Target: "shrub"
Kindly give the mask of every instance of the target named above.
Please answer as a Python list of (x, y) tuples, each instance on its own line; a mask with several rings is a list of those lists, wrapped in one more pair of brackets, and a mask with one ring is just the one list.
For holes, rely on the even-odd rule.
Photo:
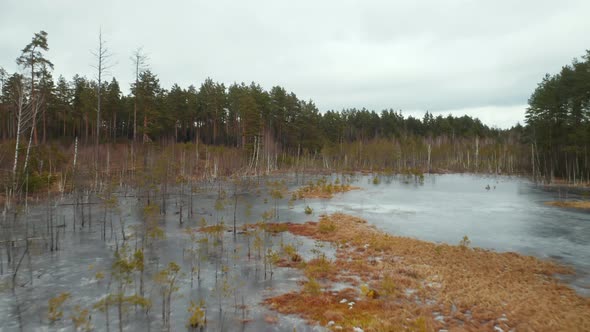
[(29, 193), (33, 193), (41, 190), (46, 189), (55, 183), (58, 179), (57, 175), (53, 174), (50, 175), (48, 172), (44, 172), (40, 173), (36, 172), (31, 172), (26, 179), (25, 185)]
[(66, 300), (70, 298), (70, 294), (67, 292), (66, 292), (59, 294), (59, 295), (48, 300), (48, 317), (51, 322), (55, 322), (63, 317), (63, 312), (61, 307)]
[(79, 306), (75, 306), (73, 310), (74, 312), (70, 317), (74, 325), (76, 331), (90, 331), (93, 329), (90, 323), (90, 311), (87, 309), (83, 309)]
[(289, 260), (293, 262), (298, 262), (302, 260), (301, 256), (298, 253), (296, 248), (292, 244), (288, 244), (288, 245), (283, 246), (283, 250), (286, 255), (287, 257), (288, 255)]
[(463, 247), (464, 248), (469, 248), (471, 242), (467, 235), (466, 234), (460, 242), (459, 241), (459, 246)]
[(304, 271), (305, 275), (311, 278), (318, 278), (323, 279), (330, 278), (336, 271), (331, 261), (323, 256), (310, 260), (307, 264)]
[(316, 296), (320, 294), (321, 292), (321, 287), (317, 280), (313, 278), (309, 278), (307, 282), (305, 283), (303, 287), (304, 291), (305, 292), (311, 295)]
[(191, 300), (188, 310), (189, 314), (190, 314), (187, 326), (191, 328), (197, 328), (206, 326), (206, 317), (204, 308), (205, 306), (203, 300), (198, 305)]
[(396, 286), (394, 280), (391, 276), (392, 275), (386, 274), (383, 278), (380, 283), (380, 287), (382, 292), (385, 296), (389, 296), (394, 295), (396, 290)]
[(319, 232), (324, 233), (330, 233), (335, 231), (336, 230), (336, 226), (335, 222), (326, 218), (322, 218), (319, 223), (318, 226), (318, 228)]

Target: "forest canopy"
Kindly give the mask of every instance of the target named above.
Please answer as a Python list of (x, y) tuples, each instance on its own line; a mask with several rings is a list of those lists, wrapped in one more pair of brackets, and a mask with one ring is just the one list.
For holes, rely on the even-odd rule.
[(537, 168), (543, 173), (548, 175), (572, 178), (583, 176), (587, 178), (588, 162), (587, 153), (590, 131), (590, 50), (580, 60), (574, 59), (571, 65), (563, 66), (560, 72), (552, 75), (548, 74), (544, 77), (529, 99), (529, 107), (526, 113), (526, 120), (528, 136), (531, 143), (535, 145), (538, 152)]

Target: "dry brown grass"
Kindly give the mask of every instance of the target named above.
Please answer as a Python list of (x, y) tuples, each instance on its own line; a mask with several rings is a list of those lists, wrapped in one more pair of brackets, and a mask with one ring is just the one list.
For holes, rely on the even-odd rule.
[[(492, 331), (496, 325), (506, 331), (511, 329), (529, 331), (590, 331), (590, 300), (577, 295), (573, 290), (552, 277), (555, 273), (572, 273), (568, 269), (550, 262), (514, 253), (500, 253), (458, 246), (444, 245), (385, 234), (370, 226), (363, 219), (341, 214), (322, 217), (319, 223), (289, 224), (289, 231), (295, 234), (338, 244), (336, 257), (327, 268), (315, 269), (306, 268), (307, 277), (326, 277), (325, 282), (335, 281), (350, 282), (353, 287), (337, 294), (327, 290), (315, 296), (303, 291), (294, 292), (267, 299), (266, 303), (273, 309), (285, 314), (297, 314), (311, 321), (324, 325), (330, 320), (349, 330), (358, 325), (366, 331), (410, 330), (425, 331), (444, 329), (459, 331)], [(357, 302), (351, 310), (339, 301), (343, 298)], [(321, 224), (336, 225), (331, 231), (322, 231)], [(439, 314), (445, 317), (443, 321), (433, 319)], [(337, 317), (338, 319), (329, 319), (324, 316)]]
[(579, 188), (588, 187), (590, 186), (590, 182), (580, 181), (573, 183), (567, 179), (565, 178), (553, 178), (550, 183), (544, 183), (545, 188), (546, 187), (566, 187)]
[(545, 202), (546, 205), (563, 208), (572, 208), (577, 209), (590, 210), (590, 201), (552, 201), (548, 202)]
[[(295, 314), (303, 317), (311, 323), (319, 323), (325, 326), (330, 321), (336, 323), (331, 327), (341, 326), (346, 331), (352, 331), (352, 327), (361, 327), (366, 331), (430, 331), (434, 325), (431, 319), (427, 319), (429, 312), (418, 307), (411, 308), (403, 302), (396, 303), (390, 302), (385, 305), (383, 301), (375, 300), (354, 300), (359, 294), (355, 289), (347, 288), (337, 292), (324, 292), (318, 295), (310, 294), (306, 292), (295, 292), (284, 294), (264, 301), (273, 309), (285, 314)], [(340, 303), (341, 299), (356, 301), (352, 308), (346, 303)]]

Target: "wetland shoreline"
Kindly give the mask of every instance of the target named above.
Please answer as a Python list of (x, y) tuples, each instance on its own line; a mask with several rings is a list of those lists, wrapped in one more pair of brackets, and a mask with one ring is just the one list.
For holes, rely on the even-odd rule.
[[(386, 234), (360, 218), (339, 213), (320, 217), (319, 222), (308, 222), (304, 224), (288, 224), (288, 231), (293, 234), (327, 242), (337, 246), (336, 259), (330, 260), (320, 256), (300, 266), (306, 277), (299, 290), (267, 299), (265, 303), (271, 308), (281, 313), (298, 315), (310, 321), (334, 330), (341, 327), (349, 331), (356, 327), (366, 331), (397, 330), (426, 331), (443, 329), (468, 331), (521, 330), (550, 331), (558, 330), (585, 331), (590, 328), (590, 301), (556, 279), (553, 275), (573, 273), (570, 269), (551, 262), (511, 252), (501, 253), (470, 247), (467, 237), (459, 246), (434, 243)], [(338, 289), (331, 288), (338, 283)]]

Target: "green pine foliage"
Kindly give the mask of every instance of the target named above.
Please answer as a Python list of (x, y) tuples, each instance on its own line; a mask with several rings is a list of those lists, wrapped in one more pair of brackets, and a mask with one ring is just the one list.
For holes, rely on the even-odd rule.
[(533, 146), (532, 156), (535, 160), (535, 165), (539, 175), (549, 178), (558, 177), (565, 178), (571, 182), (588, 180), (589, 172), (587, 161), (587, 151), (590, 138), (590, 50), (580, 60), (574, 59), (571, 65), (564, 66), (559, 73), (552, 75), (546, 74), (529, 99), (529, 107), (526, 114), (527, 136)]

